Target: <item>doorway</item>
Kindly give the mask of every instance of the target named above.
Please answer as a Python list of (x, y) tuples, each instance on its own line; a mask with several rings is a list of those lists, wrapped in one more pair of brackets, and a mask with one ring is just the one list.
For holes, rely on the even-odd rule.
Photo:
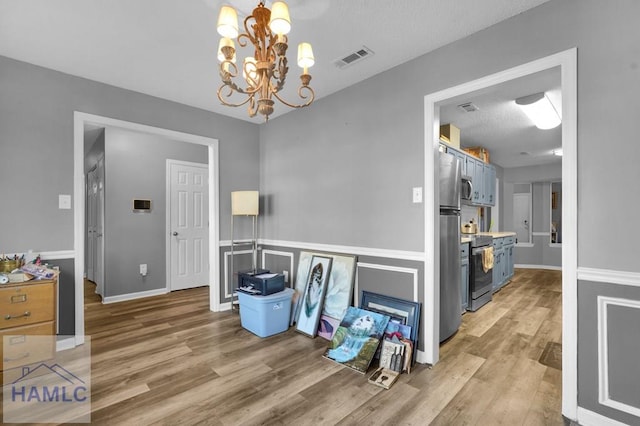
[(167, 238), (167, 287), (169, 291), (181, 290), (206, 285), (208, 277), (208, 222), (207, 218), (208, 204), (208, 197), (207, 182), (208, 168), (200, 164), (174, 160), (167, 160), (167, 200), (168, 224), (166, 232)]
[(513, 195), (513, 214), (514, 230), (516, 233), (517, 243), (531, 243), (531, 193), (517, 193)]
[(423, 327), (425, 338), (425, 350), (423, 362), (434, 364), (439, 361), (439, 267), (439, 255), (438, 251), (439, 231), (437, 224), (436, 208), (439, 204), (438, 173), (435, 163), (439, 142), (439, 127), (440, 121), (438, 103), (457, 96), (483, 89), (518, 78), (560, 66), (563, 106), (562, 147), (564, 156), (562, 160), (563, 202), (562, 220), (565, 225), (562, 258), (563, 327), (562, 337), (563, 357), (562, 366), (562, 413), (569, 418), (577, 418), (577, 50), (573, 48), (538, 60), (425, 96), (425, 229), (425, 271), (432, 271), (425, 274)]
[(87, 187), (86, 202), (87, 224), (86, 228), (87, 234), (86, 262), (87, 266), (87, 279), (96, 284), (95, 292), (103, 298), (104, 296), (104, 194), (104, 155), (98, 159), (96, 164), (87, 174)]
[(106, 117), (75, 111), (74, 116), (74, 200), (74, 265), (75, 345), (83, 344), (85, 340), (84, 313), (85, 224), (85, 194), (86, 190), (84, 164), (84, 129), (86, 125), (117, 127), (138, 132), (161, 136), (171, 139), (196, 144), (208, 146), (208, 164), (210, 165), (207, 176), (209, 205), (208, 216), (208, 246), (209, 260), (208, 281), (211, 287), (209, 304), (211, 311), (218, 311), (220, 307), (219, 236), (219, 193), (218, 189), (219, 181), (217, 172), (219, 167), (218, 140), (211, 138)]

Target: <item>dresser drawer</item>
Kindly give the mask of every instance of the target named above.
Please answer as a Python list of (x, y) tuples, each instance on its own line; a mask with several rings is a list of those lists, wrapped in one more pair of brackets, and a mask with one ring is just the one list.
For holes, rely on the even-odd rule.
[[(3, 359), (3, 369), (6, 370), (53, 358), (55, 351), (55, 322), (47, 322), (40, 324), (6, 329), (0, 332), (0, 348)], [(49, 336), (45, 339), (39, 336)]]
[(8, 328), (55, 320), (55, 283), (50, 281), (42, 284), (29, 284), (25, 285), (0, 288), (0, 330)]

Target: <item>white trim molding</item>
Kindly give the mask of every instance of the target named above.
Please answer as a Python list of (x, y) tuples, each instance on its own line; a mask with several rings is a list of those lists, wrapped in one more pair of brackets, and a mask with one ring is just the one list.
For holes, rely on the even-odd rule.
[(577, 407), (577, 419), (580, 425), (585, 426), (629, 426), (624, 423), (622, 423), (599, 414), (581, 407)]
[(65, 350), (72, 349), (76, 346), (75, 341), (75, 336), (64, 336), (66, 337), (62, 338), (61, 339), (59, 335), (56, 341), (56, 352), (64, 351)]
[(424, 262), (424, 252), (406, 251), (392, 250), (376, 248), (370, 248), (354, 246), (335, 245), (277, 240), (259, 239), (258, 243), (265, 245), (283, 247), (296, 248), (304, 250), (359, 255), (384, 258), (388, 258)]
[(266, 255), (280, 256), (284, 257), (288, 257), (290, 262), (290, 268), (288, 272), (288, 276), (285, 281), (285, 285), (289, 283), (291, 288), (294, 288), (293, 278), (294, 274), (293, 275), (294, 263), (294, 253), (290, 252), (267, 249), (263, 249), (261, 255), (261, 262), (262, 268), (267, 269)]
[(576, 420), (578, 403), (577, 350), (577, 227), (578, 219), (577, 198), (577, 48), (572, 48), (521, 65), (452, 87), (428, 94), (424, 98), (424, 242), (425, 246), (423, 320), (422, 327), (424, 331), (426, 362), (434, 365), (439, 359), (439, 236), (439, 229), (436, 210), (439, 205), (438, 177), (439, 172), (436, 162), (439, 143), (439, 106), (448, 100), (542, 71), (560, 67), (562, 101), (562, 178), (563, 186), (562, 209), (563, 238), (562, 261), (563, 324), (562, 333), (563, 362), (562, 367), (562, 414), (572, 420)]
[(103, 298), (103, 304), (107, 304), (120, 302), (161, 295), (169, 293), (165, 287), (160, 289), (156, 289), (145, 291), (125, 294), (113, 296), (107, 296)]
[[(223, 266), (224, 278), (224, 296), (226, 300), (232, 297), (232, 294), (229, 293), (229, 259), (231, 256), (231, 251), (226, 251), (224, 254), (224, 262)], [(233, 255), (251, 254), (254, 252), (251, 250), (243, 250), (239, 251), (233, 251)]]
[(358, 268), (364, 268), (388, 271), (408, 274), (412, 275), (412, 283), (413, 297), (412, 301), (419, 302), (418, 295), (418, 269), (379, 264), (356, 262), (356, 273), (354, 289), (354, 305), (359, 307), (359, 277)]
[(637, 309), (640, 310), (640, 301), (628, 299), (610, 297), (599, 295), (597, 299), (598, 337), (598, 353), (599, 403), (634, 416), (640, 417), (640, 407), (636, 407), (622, 402), (611, 399), (609, 388), (609, 362), (608, 355), (609, 351), (608, 344), (608, 307), (611, 305)]
[(530, 248), (535, 247), (535, 243), (528, 243), (523, 242), (519, 243), (515, 243), (515, 247), (519, 247)]
[(520, 269), (538, 269), (549, 270), (562, 271), (562, 266), (544, 265), (522, 264), (516, 264), (513, 268)]
[(550, 237), (551, 235), (551, 233), (549, 232), (532, 232), (532, 236), (536, 237), (540, 237), (545, 236)]
[(640, 287), (640, 273), (634, 272), (619, 271), (593, 268), (580, 267), (578, 270), (577, 276), (579, 280), (606, 283), (615, 284), (636, 287)]

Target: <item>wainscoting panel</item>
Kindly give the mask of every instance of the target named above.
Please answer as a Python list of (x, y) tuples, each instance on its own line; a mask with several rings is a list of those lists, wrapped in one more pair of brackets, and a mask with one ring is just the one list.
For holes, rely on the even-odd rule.
[(637, 388), (640, 383), (640, 365), (638, 361), (640, 350), (640, 301), (602, 296), (598, 296), (598, 339), (599, 403), (622, 411), (640, 417), (640, 393)]
[(620, 284), (632, 281), (637, 274), (626, 275), (622, 272), (613, 273), (607, 283), (605, 278), (606, 272), (579, 268), (578, 275), (578, 406), (585, 410), (579, 412), (579, 424), (589, 425), (594, 424), (589, 416), (580, 417), (580, 413), (593, 413), (623, 424), (640, 424), (640, 394), (637, 387), (640, 382), (640, 364), (638, 360), (640, 347), (640, 286)]

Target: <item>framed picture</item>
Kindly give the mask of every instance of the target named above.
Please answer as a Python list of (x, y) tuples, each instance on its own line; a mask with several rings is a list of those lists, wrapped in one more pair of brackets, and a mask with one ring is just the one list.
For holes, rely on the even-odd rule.
[(353, 307), (349, 307), (323, 356), (364, 374), (367, 370), (373, 358), (389, 320), (387, 315)]
[(352, 301), (357, 257), (349, 255), (319, 252), (301, 251), (299, 256), (298, 267), (295, 284), (296, 295), (299, 296), (297, 302), (293, 304), (291, 326), (296, 321), (299, 314), (300, 307), (308, 276), (310, 263), (313, 256), (323, 256), (332, 258), (332, 263), (328, 286), (325, 297), (318, 331), (318, 336), (331, 340)]
[[(360, 306), (361, 309), (365, 309), (370, 311), (377, 312), (390, 316), (394, 322), (411, 327), (410, 335), (410, 339), (413, 343), (415, 349), (417, 347), (418, 334), (420, 318), (420, 303), (383, 295), (366, 291), (362, 291)], [(418, 350), (413, 350), (413, 362), (415, 362), (415, 357)]]
[(300, 309), (296, 326), (296, 330), (311, 337), (316, 336), (321, 315), (332, 264), (332, 258), (324, 256), (313, 256), (311, 260), (307, 279), (304, 292), (300, 304)]

